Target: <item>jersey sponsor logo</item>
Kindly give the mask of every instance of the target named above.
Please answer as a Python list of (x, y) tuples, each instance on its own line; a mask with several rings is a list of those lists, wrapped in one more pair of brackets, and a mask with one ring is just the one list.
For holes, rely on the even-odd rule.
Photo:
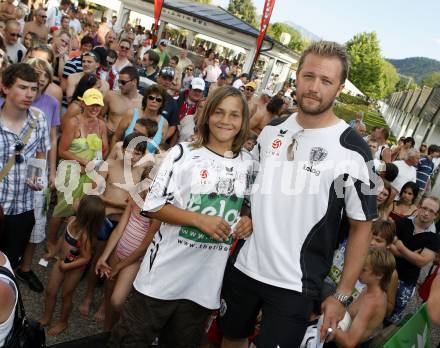
[(279, 139), (275, 139), (272, 143), (272, 147), (273, 149), (277, 149), (281, 147), (282, 143), (283, 142)]
[(288, 131), (289, 130), (285, 130), (281, 129), (279, 131), (278, 137), (284, 137), (284, 136)]
[[(224, 194), (224, 192), (230, 192), (229, 183), (225, 185), (223, 184), (219, 185), (219, 190), (223, 193), (215, 192), (208, 194), (191, 194), (186, 210), (212, 216), (219, 216), (223, 218), (231, 225), (238, 219), (241, 208), (243, 202), (243, 198), (238, 198), (237, 196)], [(198, 243), (204, 243), (217, 244), (222, 243), (213, 239), (209, 236), (194, 227), (188, 226), (182, 226), (179, 233), (179, 237)], [(223, 244), (232, 245), (232, 237), (231, 237)]]
[(307, 164), (307, 163), (303, 165), (303, 169), (314, 174), (318, 177), (320, 175), (320, 171), (317, 169), (312, 167), (317, 166), (320, 162), (324, 161), (328, 154), (328, 151), (321, 147), (314, 147), (310, 150), (309, 159), (309, 164)]
[(200, 172), (200, 177), (203, 179), (207, 179), (208, 175), (208, 171), (206, 169), (202, 169)]

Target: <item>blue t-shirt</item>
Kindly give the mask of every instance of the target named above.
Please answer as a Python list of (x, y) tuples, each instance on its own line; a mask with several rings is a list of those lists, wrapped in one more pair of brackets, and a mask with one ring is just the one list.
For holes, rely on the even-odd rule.
[(432, 174), (434, 169), (434, 164), (432, 160), (427, 156), (423, 156), (419, 161), (417, 168), (417, 178), (416, 183), (417, 187), (421, 190), (425, 190), (428, 180)]

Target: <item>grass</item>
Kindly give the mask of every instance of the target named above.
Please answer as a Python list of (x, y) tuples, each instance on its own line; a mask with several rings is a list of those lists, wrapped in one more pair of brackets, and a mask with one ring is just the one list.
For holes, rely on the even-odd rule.
[[(334, 107), (335, 114), (339, 117), (343, 119), (348, 123), (355, 118), (355, 113), (359, 111), (364, 112), (364, 123), (366, 124), (368, 133), (371, 132), (373, 127), (386, 127), (387, 125), (381, 114), (377, 112), (372, 110), (367, 106), (363, 105), (343, 104), (339, 104)], [(395, 143), (396, 141), (395, 136), (391, 133), (389, 140), (390, 143)]]

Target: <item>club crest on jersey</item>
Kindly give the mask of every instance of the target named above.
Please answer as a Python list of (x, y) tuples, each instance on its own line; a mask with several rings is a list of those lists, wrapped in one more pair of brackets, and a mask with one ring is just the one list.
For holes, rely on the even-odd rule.
[(320, 175), (320, 171), (313, 167), (317, 165), (321, 162), (324, 161), (328, 154), (328, 151), (321, 147), (314, 147), (310, 150), (309, 159), (309, 164), (304, 164), (303, 169), (312, 173), (318, 176)]
[[(266, 155), (274, 157), (278, 157), (280, 156), (281, 148), (284, 140), (277, 138), (274, 139), (271, 144), (270, 147), (268, 147), (266, 151)], [(278, 136), (284, 136), (279, 134)]]
[(200, 172), (200, 177), (203, 179), (207, 179), (208, 175), (208, 171), (206, 169), (202, 169)]

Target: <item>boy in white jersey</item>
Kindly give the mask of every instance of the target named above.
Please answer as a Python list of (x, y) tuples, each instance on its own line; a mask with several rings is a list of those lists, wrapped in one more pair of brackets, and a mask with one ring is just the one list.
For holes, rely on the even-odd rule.
[(233, 238), (243, 238), (250, 235), (252, 227), (250, 217), (241, 216), (242, 203), (248, 192), (252, 175), (253, 160), (241, 151), (247, 135), (249, 114), (246, 102), (239, 91), (231, 87), (223, 87), (216, 90), (209, 99), (202, 116), (198, 121), (198, 137), (194, 143), (180, 143), (172, 149), (159, 170), (151, 186), (145, 202), (144, 211), (150, 217), (163, 222), (146, 254), (134, 283), (135, 292), (123, 310), (122, 316), (112, 332), (109, 347), (148, 346), (157, 336), (164, 347), (183, 348), (198, 346), (208, 318), (212, 310), (220, 307), (220, 292), (223, 275)]
[(344, 268), (336, 294), (323, 301), (322, 309), (324, 314), (323, 333), (330, 327), (336, 328), (337, 322), (341, 320), (351, 296), (351, 292), (363, 266), (370, 241), (371, 220), (377, 217), (376, 197), (372, 179), (372, 167), (366, 166), (373, 158), (366, 142), (347, 124), (332, 112), (332, 104), (343, 89), (348, 72), (348, 61), (345, 49), (336, 43), (322, 41), (313, 43), (303, 54), (298, 65), (296, 94), (299, 111), (278, 125), (265, 127), (260, 134), (255, 151), (261, 165), (251, 194), (251, 206), (254, 232), (241, 249), (234, 265), (226, 270), (222, 293), (222, 309), (220, 313), (220, 325), (225, 334), (222, 347), (246, 347), (246, 339), (253, 329), (258, 311), (262, 309), (263, 319), (257, 347), (299, 347), (305, 332), (312, 308), (313, 299), (318, 299), (323, 280), (328, 273), (336, 243), (343, 209), (349, 219), (350, 229)]

